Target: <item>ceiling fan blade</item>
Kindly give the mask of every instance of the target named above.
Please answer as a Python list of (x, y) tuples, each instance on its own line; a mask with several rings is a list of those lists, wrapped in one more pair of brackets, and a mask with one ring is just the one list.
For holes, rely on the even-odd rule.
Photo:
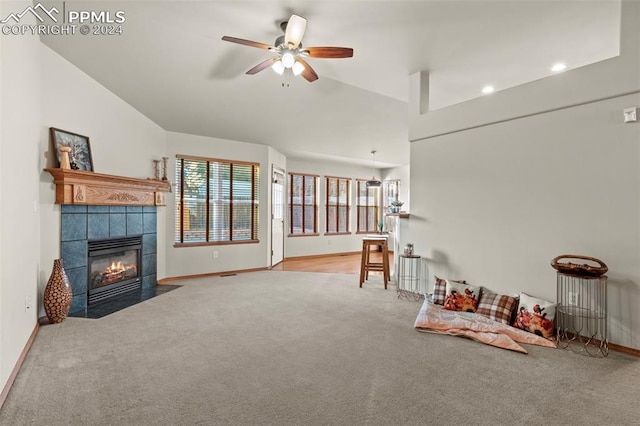
[(317, 74), (309, 64), (303, 59), (297, 56), (296, 61), (300, 62), (305, 68), (302, 72), (301, 74), (307, 81), (312, 82), (318, 79), (319, 78)]
[(266, 44), (249, 40), (243, 39), (227, 36), (223, 36), (221, 40), (244, 45), (268, 50), (272, 47)]
[(280, 59), (276, 57), (265, 60), (252, 68), (245, 73), (251, 75), (252, 75), (257, 73), (269, 67), (275, 62), (279, 60)]
[(308, 57), (321, 58), (346, 58), (353, 57), (353, 48), (337, 47), (309, 47), (302, 50), (308, 52)]
[(285, 44), (290, 45), (294, 50), (298, 47), (305, 33), (307, 19), (294, 14), (292, 14), (288, 21), (286, 26), (285, 37)]

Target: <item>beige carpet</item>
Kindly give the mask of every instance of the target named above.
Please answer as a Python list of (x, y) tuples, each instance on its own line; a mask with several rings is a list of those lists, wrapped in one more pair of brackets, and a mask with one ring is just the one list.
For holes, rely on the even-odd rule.
[(98, 320), (69, 318), (61, 324), (42, 327), (0, 413), (1, 425), (151, 425), (298, 424), (390, 425), (401, 424), (637, 424), (640, 414), (640, 359), (612, 352), (606, 359), (591, 358), (564, 350), (527, 346), (528, 355), (501, 350), (461, 338), (420, 333), (412, 328), (421, 303), (397, 299), (394, 288), (384, 291), (380, 275), (373, 277), (360, 289), (355, 275), (266, 271), (182, 282), (183, 287)]

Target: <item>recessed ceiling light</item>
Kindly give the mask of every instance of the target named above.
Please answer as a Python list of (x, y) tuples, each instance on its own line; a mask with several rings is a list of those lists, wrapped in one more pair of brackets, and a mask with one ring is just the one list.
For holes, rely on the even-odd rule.
[(494, 91), (494, 87), (490, 85), (489, 85), (482, 87), (482, 93), (487, 94), (492, 93)]
[(555, 63), (551, 68), (552, 71), (554, 72), (558, 72), (562, 71), (566, 69), (566, 64), (562, 63)]

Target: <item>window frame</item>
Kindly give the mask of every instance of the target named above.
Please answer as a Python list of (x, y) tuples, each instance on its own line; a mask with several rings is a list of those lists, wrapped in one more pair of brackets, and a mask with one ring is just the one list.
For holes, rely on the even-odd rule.
[[(356, 232), (357, 234), (378, 233), (378, 224), (380, 220), (380, 187), (371, 188), (366, 186), (367, 179), (356, 179), (356, 219), (357, 223)], [(370, 228), (368, 222), (367, 225), (366, 230), (360, 230), (361, 226), (361, 216), (360, 211), (363, 206), (368, 211), (369, 208), (374, 208), (376, 220), (372, 228)], [(368, 204), (360, 205), (360, 200), (361, 184), (366, 189), (367, 193), (366, 198)], [(375, 192), (373, 198), (375, 201), (375, 205), (369, 205), (368, 203), (370, 190)], [(364, 218), (366, 223), (368, 221), (368, 213)]]
[[(351, 234), (350, 228), (351, 200), (351, 192), (352, 180), (351, 178), (332, 176), (325, 176), (325, 235), (347, 235)], [(340, 182), (343, 181), (347, 184), (346, 204), (343, 205), (339, 203), (335, 204), (330, 203), (329, 198), (329, 190), (330, 180), (337, 180), (336, 183), (339, 189)], [(336, 207), (336, 231), (329, 231), (329, 211), (330, 207)], [(339, 230), (339, 211), (340, 207), (346, 207), (345, 230)]]
[[(319, 209), (318, 204), (318, 197), (319, 175), (296, 172), (288, 172), (288, 179), (289, 188), (288, 195), (288, 224), (287, 228), (288, 232), (288, 237), (296, 237), (319, 236), (318, 225), (318, 213)], [(306, 202), (306, 187), (305, 183), (307, 178), (313, 178), (313, 183), (314, 193), (312, 198), (313, 202), (313, 232), (306, 232), (306, 207), (310, 206)], [(300, 194), (300, 199), (302, 200), (302, 204), (298, 203), (293, 203), (294, 193), (294, 186), (293, 181), (294, 177), (303, 177), (302, 188), (302, 194)], [(294, 232), (294, 225), (293, 221), (294, 209), (297, 205), (301, 208), (302, 215), (301, 232)]]
[[(174, 248), (221, 245), (248, 244), (259, 243), (259, 185), (260, 163), (236, 160), (202, 157), (176, 154), (176, 180), (180, 182), (176, 192), (174, 213), (175, 215)], [(205, 208), (205, 241), (185, 241), (184, 205), (185, 200), (184, 193), (184, 180), (185, 161), (206, 162), (206, 185)], [(210, 224), (210, 196), (211, 186), (210, 167), (211, 163), (218, 163), (229, 165), (230, 171), (229, 226), (229, 239), (221, 240), (210, 240), (211, 231)], [(251, 239), (233, 240), (233, 213), (235, 203), (233, 201), (233, 166), (251, 166), (251, 210), (250, 214), (251, 234)], [(175, 239), (179, 235), (179, 242)]]

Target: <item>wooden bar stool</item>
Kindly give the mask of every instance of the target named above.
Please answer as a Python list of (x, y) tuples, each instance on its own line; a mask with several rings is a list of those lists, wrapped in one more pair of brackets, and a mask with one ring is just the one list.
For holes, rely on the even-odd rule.
[[(383, 272), (384, 288), (387, 289), (387, 285), (390, 280), (390, 276), (389, 259), (387, 239), (386, 237), (366, 237), (362, 239), (363, 243), (361, 263), (360, 278), (359, 286), (361, 288), (365, 280), (368, 280), (369, 271), (376, 271)], [(371, 252), (371, 247), (377, 250), (378, 245), (382, 247), (382, 262), (372, 262), (370, 254)]]

